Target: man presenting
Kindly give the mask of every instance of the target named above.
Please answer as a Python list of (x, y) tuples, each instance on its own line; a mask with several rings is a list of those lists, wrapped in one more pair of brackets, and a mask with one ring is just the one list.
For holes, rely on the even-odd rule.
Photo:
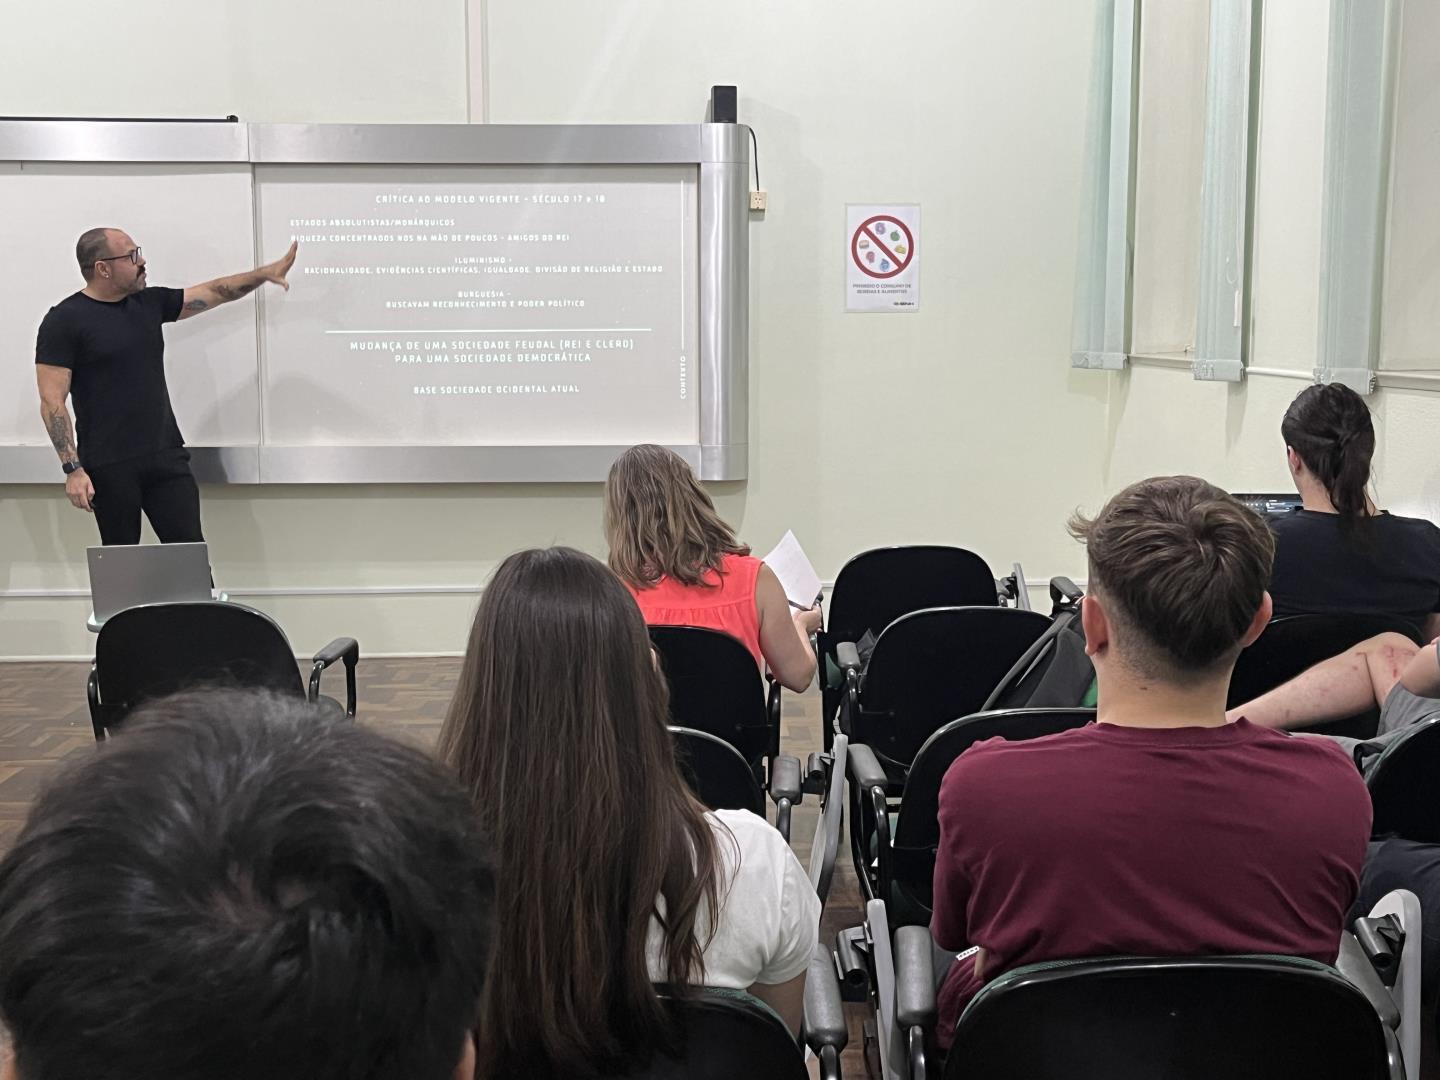
[[(139, 543), (142, 509), (162, 543), (202, 541), (198, 490), (168, 395), (163, 362), (163, 324), (190, 317), (246, 295), (268, 281), (288, 290), (287, 274), (297, 257), (295, 242), (281, 259), (252, 271), (217, 279), (182, 290), (148, 286), (143, 252), (123, 230), (98, 227), (82, 234), (75, 250), (85, 287), (50, 309), (41, 324), (37, 338), (36, 365), (42, 417), (66, 475), (66, 494), (73, 506), (95, 514), (103, 545)], [(66, 404), (67, 394), (73, 399), (79, 446)]]

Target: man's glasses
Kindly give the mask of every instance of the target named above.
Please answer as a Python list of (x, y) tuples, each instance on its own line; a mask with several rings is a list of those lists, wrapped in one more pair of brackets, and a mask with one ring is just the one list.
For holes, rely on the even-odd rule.
[(100, 258), (95, 261), (111, 261), (125, 259), (130, 261), (134, 264), (138, 265), (142, 257), (142, 248), (138, 247), (129, 252), (121, 255)]

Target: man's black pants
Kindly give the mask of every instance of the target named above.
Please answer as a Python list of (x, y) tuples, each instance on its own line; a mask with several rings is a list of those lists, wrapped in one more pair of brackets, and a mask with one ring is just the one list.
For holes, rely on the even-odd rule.
[(92, 504), (103, 545), (126, 545), (140, 543), (142, 510), (162, 543), (203, 541), (198, 487), (190, 470), (190, 455), (184, 448), (173, 448), (130, 460), (86, 469), (95, 490)]

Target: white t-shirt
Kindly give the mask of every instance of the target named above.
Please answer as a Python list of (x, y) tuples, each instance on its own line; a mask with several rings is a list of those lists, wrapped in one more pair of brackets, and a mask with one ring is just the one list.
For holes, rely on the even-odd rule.
[[(821, 904), (803, 867), (775, 828), (763, 819), (747, 811), (721, 810), (705, 814), (715, 833), (722, 869), (719, 893), (720, 915), (712, 936), (708, 911), (700, 911), (696, 928), (701, 941), (710, 940), (704, 952), (703, 986), (745, 989), (754, 984), (777, 985), (804, 973), (818, 938)], [(647, 944), (647, 960), (652, 981), (667, 981), (661, 949), (663, 938), (658, 922), (652, 921)]]

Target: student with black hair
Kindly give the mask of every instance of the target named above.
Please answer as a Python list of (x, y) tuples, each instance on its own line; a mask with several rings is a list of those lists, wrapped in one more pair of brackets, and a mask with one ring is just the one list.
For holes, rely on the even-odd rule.
[(218, 690), (170, 698), (135, 713), (124, 732), (69, 769), (38, 799), (14, 848), (0, 863), (0, 1010), (12, 1043), (0, 1074), (6, 1080), (452, 1080), (470, 1080), (474, 1073), (473, 1035), (486, 971), (494, 882), (488, 851), (467, 793), (426, 755), (350, 723), (324, 721), (304, 705), (263, 694)]
[(1347, 387), (1336, 383), (1306, 387), (1292, 402), (1281, 424), (1290, 470), (1303, 506), (1275, 523), (1276, 553), (1270, 588), (1276, 617), (1307, 613), (1390, 614), (1412, 621), (1428, 639), (1440, 634), (1440, 528), (1427, 520), (1402, 517), (1377, 509), (1368, 492), (1375, 438), (1370, 412), (1362, 397)]

